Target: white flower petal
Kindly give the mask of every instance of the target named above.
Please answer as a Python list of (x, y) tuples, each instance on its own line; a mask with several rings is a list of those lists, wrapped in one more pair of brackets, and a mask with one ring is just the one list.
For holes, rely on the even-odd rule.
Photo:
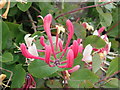
[(36, 39), (37, 35), (33, 37), (30, 37), (31, 34), (26, 34), (24, 38), (25, 42), (28, 48), (29, 47), (30, 47), (32, 43), (32, 42), (34, 39), (35, 37)]
[(92, 62), (92, 56), (90, 55), (86, 55), (88, 56), (84, 56), (82, 60), (83, 61), (88, 62), (86, 63)]
[(89, 43), (85, 48), (83, 52), (83, 56), (90, 55), (92, 51), (92, 47)]
[(37, 50), (36, 46), (33, 42), (33, 45), (29, 47), (28, 48), (29, 53), (35, 56), (39, 56)]
[(96, 29), (93, 33), (93, 35), (97, 35), (98, 37), (99, 34), (97, 30)]

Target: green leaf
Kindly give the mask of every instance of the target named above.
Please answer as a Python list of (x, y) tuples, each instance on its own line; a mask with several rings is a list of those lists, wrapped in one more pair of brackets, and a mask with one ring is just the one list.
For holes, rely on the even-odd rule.
[(4, 22), (2, 21), (0, 21), (0, 25), (2, 25), (2, 49), (3, 49), (7, 48), (7, 44), (8, 42), (7, 41), (9, 40), (10, 36), (11, 33), (10, 33), (8, 25)]
[(70, 80), (68, 80), (68, 85), (73, 88), (80, 88), (80, 83), (84, 81), (82, 81)]
[(58, 80), (51, 80), (53, 81), (50, 80), (48, 81), (47, 82), (47, 86), (51, 88), (63, 88), (60, 81)]
[[(112, 17), (111, 13), (102, 13), (100, 16), (102, 26), (106, 26), (106, 27), (111, 25), (112, 21)], [(109, 17), (109, 18), (108, 19), (108, 17)]]
[(83, 40), (86, 36), (86, 31), (84, 27), (80, 24), (75, 22), (73, 25), (74, 25), (74, 30), (75, 34), (77, 37), (78, 38), (82, 38)]
[(80, 65), (80, 69), (83, 68), (84, 68), (84, 62), (82, 60), (83, 57), (81, 53), (78, 53), (78, 55), (74, 60), (74, 66), (79, 65)]
[(18, 28), (19, 26), (19, 24), (15, 24), (10, 22), (6, 22), (6, 23), (8, 26), (11, 33), (12, 37), (17, 37), (17, 34), (15, 34), (20, 32)]
[(24, 69), (23, 69), (21, 64), (17, 65), (16, 64), (13, 77), (12, 81), (11, 88), (21, 88), (23, 85), (25, 81), (26, 73)]
[(92, 36), (88, 36), (83, 42), (84, 46), (88, 45), (89, 44), (90, 44), (95, 48), (99, 49), (105, 47), (106, 44), (104, 40), (99, 37), (95, 35), (90, 35)]
[(28, 10), (31, 6), (32, 4), (32, 2), (27, 2), (27, 4), (23, 3), (25, 4), (19, 2), (18, 1), (17, 6), (20, 10), (24, 12)]
[(79, 87), (80, 85), (80, 88), (93, 88), (95, 86), (88, 80), (83, 81), (85, 82), (80, 83)]
[(119, 83), (120, 83), (120, 79), (119, 81), (117, 78), (111, 78), (109, 79), (105, 82), (109, 82), (107, 83), (102, 87), (109, 88), (120, 88)]
[(96, 9), (98, 12), (100, 14), (104, 13), (101, 7), (96, 7)]
[(116, 58), (112, 60), (108, 69), (106, 73), (107, 78), (108, 77), (119, 70), (120, 70), (120, 68), (118, 68), (118, 60), (120, 60), (120, 57), (116, 57)]
[(81, 69), (77, 71), (73, 73), (72, 73), (70, 78), (72, 79), (70, 80), (81, 81), (79, 82), (86, 80), (88, 80), (92, 82), (92, 83), (96, 82), (99, 78), (99, 77), (89, 70), (87, 69)]
[(48, 67), (50, 66), (45, 63), (43, 62), (45, 61), (38, 60), (34, 60), (28, 67), (28, 71), (34, 76), (38, 78), (43, 78), (48, 76), (56, 72), (58, 69), (57, 67)]
[[(104, 13), (101, 7), (96, 7), (96, 9), (100, 15), (99, 14), (100, 20), (102, 22), (100, 22), (102, 26), (106, 26), (107, 27), (111, 25), (112, 21), (112, 17), (111, 13)], [(109, 18), (108, 19), (108, 17), (109, 17)]]
[(99, 54), (95, 54), (93, 57), (92, 62), (92, 69), (95, 74), (100, 68), (100, 64), (101, 66), (102, 60), (100, 58)]
[(9, 52), (4, 52), (4, 54), (2, 56), (2, 62), (8, 62), (13, 61), (13, 55)]
[[(112, 37), (118, 37), (120, 35), (119, 30), (119, 23), (117, 26), (117, 22), (120, 23), (117, 21), (113, 23), (112, 24), (108, 29), (109, 30), (111, 30), (106, 34)], [(113, 29), (113, 27), (114, 27), (114, 28)]]

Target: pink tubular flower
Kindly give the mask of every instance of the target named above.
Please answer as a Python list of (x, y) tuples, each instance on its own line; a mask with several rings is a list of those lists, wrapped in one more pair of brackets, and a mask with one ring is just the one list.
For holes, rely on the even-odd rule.
[(20, 46), (21, 51), (23, 55), (27, 58), (30, 58), (43, 60), (45, 59), (37, 56), (35, 56), (29, 53), (24, 43), (23, 42)]
[(63, 51), (63, 45), (61, 40), (60, 39), (59, 44), (60, 51)]
[(80, 68), (80, 65), (77, 65), (75, 66), (71, 69), (68, 70), (69, 73), (72, 73), (76, 71)]
[(60, 59), (63, 57), (66, 52), (67, 49), (71, 39), (72, 39), (74, 32), (74, 28), (72, 22), (69, 20), (67, 20), (66, 23), (69, 33), (68, 32), (68, 37), (64, 51), (61, 56)]
[(105, 29), (105, 27), (101, 27), (98, 31), (99, 34), (103, 32)]
[[(72, 22), (69, 20), (66, 21), (67, 28), (68, 32), (68, 36), (66, 42), (65, 47), (63, 47), (63, 42), (60, 38), (59, 40), (59, 34), (58, 32), (55, 38), (54, 36), (54, 41), (52, 36), (51, 33), (50, 26), (52, 22), (52, 16), (53, 15), (49, 14), (44, 17), (43, 22), (44, 29), (48, 37), (48, 41), (49, 45), (48, 44), (44, 42), (44, 36), (41, 36), (40, 39), (40, 43), (43, 47), (43, 49), (42, 50), (38, 50), (35, 45), (35, 44), (31, 42), (33, 41), (35, 37), (28, 37), (31, 35), (27, 35), (25, 40), (26, 40), (29, 47), (26, 47), (25, 44), (21, 44), (20, 46), (22, 54), (27, 58), (38, 59), (46, 61), (44, 62), (46, 63), (51, 67), (59, 66), (57, 67), (62, 68), (72, 68), (74, 62), (74, 58), (76, 58), (78, 54), (78, 52), (82, 52), (82, 48), (83, 49), (81, 45), (83, 45), (79, 43), (83, 42), (82, 41), (82, 39), (74, 40), (72, 45), (69, 46), (71, 40), (74, 34), (74, 28)], [(39, 58), (38, 52), (44, 52), (45, 56), (44, 58), (40, 57)], [(76, 66), (76, 67), (69, 71), (71, 72), (76, 71), (79, 67), (80, 66)], [(66, 54), (67, 51), (67, 54), (66, 59), (67, 60), (61, 61)], [(53, 54), (54, 60), (50, 60), (50, 58)], [(63, 54), (59, 57), (57, 57), (57, 53), (58, 55), (59, 53)], [(80, 46), (78, 45), (80, 44)]]
[(74, 54), (72, 50), (73, 49), (70, 49), (67, 54), (67, 61), (66, 62), (67, 64), (62, 66), (58, 66), (58, 67), (63, 68), (71, 68), (73, 64), (74, 60)]
[(81, 43), (79, 46), (78, 52), (81, 53), (82, 53), (83, 49), (83, 45)]
[(43, 21), (44, 25), (44, 30), (46, 31), (48, 38), (49, 39), (52, 51), (53, 54), (55, 59), (57, 59), (54, 49), (53, 43), (52, 42), (52, 38), (50, 30), (50, 26), (52, 21), (52, 16), (53, 15), (49, 14), (48, 15), (44, 17)]
[(45, 46), (44, 37), (45, 36), (41, 36), (40, 39), (40, 44), (44, 47)]
[(72, 67), (74, 60), (74, 54), (72, 50), (70, 49), (67, 54), (67, 68), (68, 68)]
[(45, 48), (45, 62), (48, 64), (50, 64), (50, 59), (51, 51), (51, 47), (48, 45), (46, 45)]
[(79, 46), (77, 41), (75, 40), (74, 39), (72, 49), (74, 54), (74, 58), (76, 58), (78, 54)]

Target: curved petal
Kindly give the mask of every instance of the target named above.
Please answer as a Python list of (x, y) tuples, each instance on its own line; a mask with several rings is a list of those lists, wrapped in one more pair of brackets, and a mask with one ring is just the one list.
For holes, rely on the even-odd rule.
[(105, 28), (106, 27), (101, 27), (98, 31), (99, 34), (103, 32)]
[(29, 53), (24, 43), (23, 42), (20, 46), (21, 51), (24, 57), (25, 56), (27, 58), (38, 59), (43, 60), (45, 59), (37, 56), (35, 56)]
[(41, 36), (40, 39), (40, 44), (44, 47), (45, 46), (44, 37), (45, 36)]
[(75, 40), (73, 41), (73, 45), (72, 49), (74, 54), (74, 58), (76, 58), (78, 54), (79, 46), (77, 41)]
[(70, 49), (67, 54), (67, 68), (69, 68), (73, 66), (74, 60), (74, 54), (72, 50), (73, 49)]
[(83, 56), (82, 61), (84, 61), (88, 63), (92, 62), (92, 56), (90, 55), (86, 55), (88, 56)]
[(90, 55), (92, 51), (92, 47), (89, 43), (85, 48), (83, 52), (83, 56)]
[(50, 64), (50, 59), (51, 51), (51, 47), (48, 45), (46, 45), (45, 48), (45, 62), (48, 64)]
[(77, 65), (75, 66), (71, 69), (68, 70), (69, 73), (72, 73), (76, 71), (80, 68), (80, 65)]
[(100, 35), (96, 29), (93, 33), (93, 35), (100, 36)]
[(33, 55), (38, 56), (39, 56), (37, 50), (36, 46), (33, 42), (33, 45), (29, 47), (28, 48), (28, 52)]
[(82, 53), (83, 49), (83, 45), (81, 43), (79, 46), (78, 52), (81, 53)]

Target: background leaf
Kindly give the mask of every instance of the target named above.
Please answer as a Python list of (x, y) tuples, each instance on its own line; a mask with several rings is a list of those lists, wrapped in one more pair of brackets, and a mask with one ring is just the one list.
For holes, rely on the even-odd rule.
[(28, 2), (25, 4), (24, 2), (24, 4), (19, 2), (18, 1), (17, 6), (20, 10), (24, 12), (28, 10), (32, 4), (32, 2)]
[(73, 23), (74, 27), (74, 32), (77, 37), (78, 38), (82, 38), (83, 40), (86, 36), (86, 29), (80, 24), (75, 22)]
[(120, 70), (120, 68), (118, 68), (118, 60), (120, 60), (119, 56), (118, 58), (117, 56), (116, 58), (112, 60), (106, 74), (107, 78), (108, 77), (114, 73), (115, 72), (119, 70)]
[(92, 36), (88, 36), (83, 42), (84, 47), (89, 44), (90, 44), (94, 47), (92, 48), (95, 48), (99, 49), (105, 47), (106, 44), (104, 40), (99, 37), (95, 35), (90, 35)]
[(38, 78), (41, 78), (46, 77), (56, 72), (58, 69), (57, 67), (50, 67), (45, 63), (43, 62), (45, 61), (38, 60), (34, 60), (28, 67), (28, 71), (34, 76)]
[(95, 74), (100, 68), (100, 64), (101, 66), (102, 60), (100, 58), (99, 54), (95, 54), (92, 59), (92, 69)]
[(13, 61), (13, 55), (9, 52), (4, 52), (4, 54), (2, 56), (2, 62), (8, 62)]
[(16, 64), (13, 77), (12, 82), (11, 88), (21, 88), (23, 85), (25, 81), (26, 73), (24, 69), (23, 69), (21, 64), (17, 65)]

